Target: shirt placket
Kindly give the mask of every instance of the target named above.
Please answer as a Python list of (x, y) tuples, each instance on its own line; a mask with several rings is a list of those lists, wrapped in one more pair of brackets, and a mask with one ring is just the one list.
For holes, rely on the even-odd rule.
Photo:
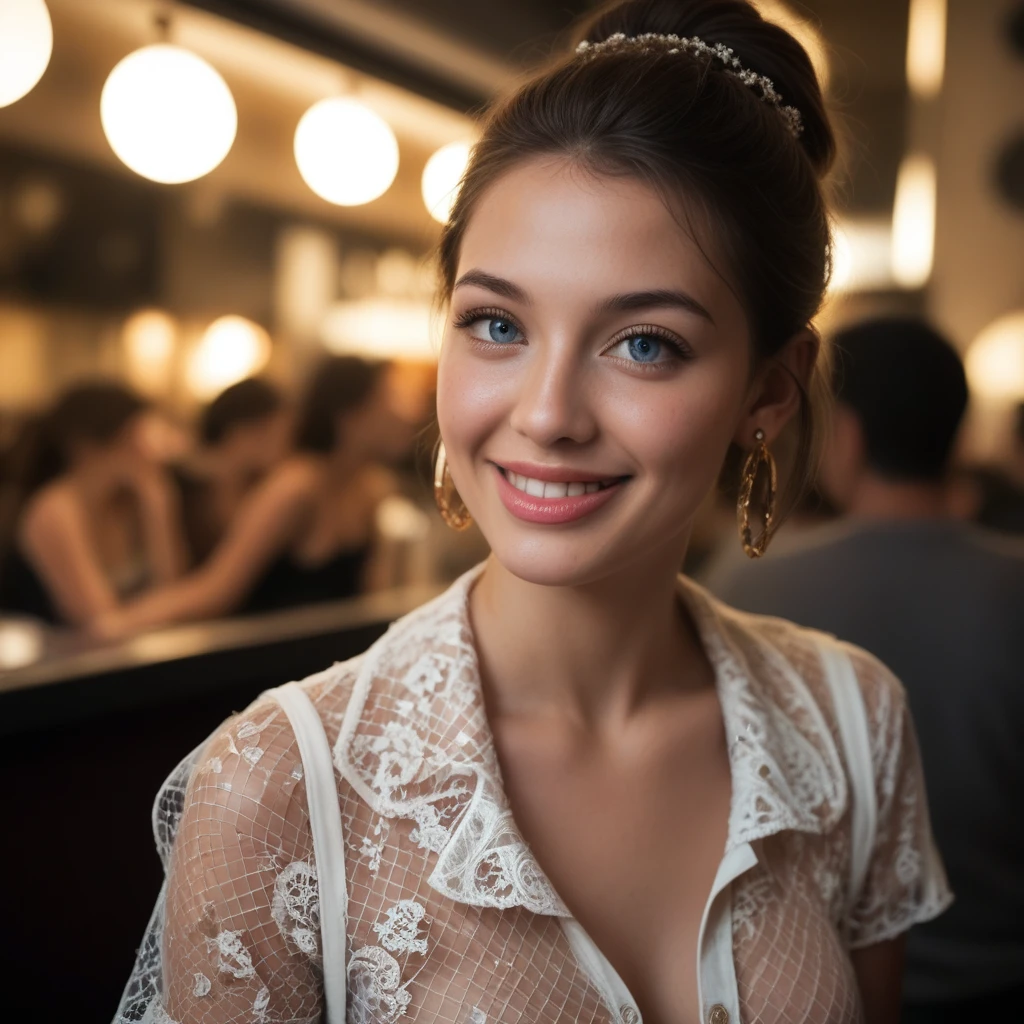
[(721, 861), (703, 914), (698, 940), (698, 992), (704, 1024), (740, 1024), (741, 1018), (735, 969), (732, 930), (732, 883), (757, 864), (758, 858), (751, 844), (744, 843), (728, 851)]

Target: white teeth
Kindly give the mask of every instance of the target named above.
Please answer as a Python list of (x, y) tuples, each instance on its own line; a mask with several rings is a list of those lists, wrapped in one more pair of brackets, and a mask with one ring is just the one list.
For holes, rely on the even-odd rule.
[(563, 498), (567, 496), (574, 497), (596, 492), (616, 482), (614, 479), (603, 482), (584, 482), (580, 481), (568, 482), (555, 482), (538, 480), (506, 470), (505, 475), (507, 480), (514, 488), (532, 496), (540, 498), (552, 499)]

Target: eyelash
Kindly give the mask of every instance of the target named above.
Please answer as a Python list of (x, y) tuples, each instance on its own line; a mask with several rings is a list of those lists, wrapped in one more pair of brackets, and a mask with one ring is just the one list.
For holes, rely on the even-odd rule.
[[(688, 361), (694, 359), (694, 354), (691, 348), (679, 337), (663, 328), (652, 324), (638, 324), (630, 327), (616, 334), (606, 347), (608, 351), (629, 338), (644, 336), (654, 337), (669, 346), (681, 361)], [(648, 364), (636, 363), (635, 365), (651, 370), (665, 365), (654, 363)]]
[[(477, 322), (486, 319), (499, 319), (508, 321), (518, 330), (525, 335), (525, 331), (516, 319), (502, 309), (488, 307), (469, 310), (457, 316), (453, 322), (456, 328), (465, 329)], [(493, 343), (497, 347), (501, 347), (497, 343)], [(481, 341), (480, 344), (488, 344)]]
[[(606, 347), (606, 352), (631, 337), (642, 336), (652, 336), (671, 347), (681, 361), (688, 361), (694, 358), (694, 354), (688, 345), (675, 335), (665, 329), (653, 324), (638, 324), (617, 333)], [(494, 306), (469, 310), (455, 317), (453, 324), (457, 329), (466, 329), (483, 319), (497, 319), (506, 320), (525, 336), (525, 331), (517, 320), (505, 311)], [(641, 367), (646, 373), (662, 368), (664, 364), (655, 363), (647, 364), (630, 361), (630, 365)], [(489, 347), (502, 348), (507, 346), (497, 343), (489, 343), (480, 339), (474, 339), (475, 344)]]

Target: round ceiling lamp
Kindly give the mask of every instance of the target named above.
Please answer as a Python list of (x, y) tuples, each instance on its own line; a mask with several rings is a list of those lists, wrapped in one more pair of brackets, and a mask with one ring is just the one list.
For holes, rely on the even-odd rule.
[(202, 58), (179, 46), (162, 43), (136, 50), (117, 64), (108, 77), (101, 95), (101, 120), (106, 137), (116, 155), (131, 169), (147, 179), (171, 185), (200, 178), (219, 165), (232, 147), (237, 129), (237, 112), (232, 94), (220, 74)]
[(424, 203), (432, 218), (441, 223), (446, 223), (458, 193), (458, 188), (469, 161), (470, 145), (464, 142), (454, 142), (441, 147), (429, 158), (423, 172), (421, 183), (421, 190)]
[(399, 162), (398, 142), (386, 121), (363, 104), (348, 98), (329, 98), (318, 102), (308, 109), (299, 121), (294, 138), (295, 159), (302, 177), (314, 193), (334, 205), (355, 206), (371, 202), (388, 190), (396, 175)]
[(51, 18), (44, 0), (4, 0), (0, 5), (0, 107), (10, 105), (23, 97), (37, 84), (47, 67), (52, 53), (53, 38)]
[(971, 388), (976, 393), (990, 399), (1024, 400), (1024, 309), (1000, 317), (982, 331), (967, 350), (965, 361), (965, 368)]
[(187, 384), (193, 395), (200, 399), (209, 399), (227, 387), (261, 371), (269, 360), (271, 352), (271, 340), (266, 330), (254, 322), (238, 315), (229, 315), (218, 318), (209, 325), (191, 354), (187, 369)]

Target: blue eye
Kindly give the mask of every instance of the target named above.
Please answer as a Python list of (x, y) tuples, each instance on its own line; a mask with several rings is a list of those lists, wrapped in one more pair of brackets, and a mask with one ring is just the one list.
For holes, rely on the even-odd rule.
[(679, 346), (651, 332), (636, 332), (614, 343), (607, 353), (625, 361), (640, 364), (665, 364), (684, 356)]
[(656, 362), (662, 350), (662, 341), (649, 335), (638, 335), (625, 340), (630, 357), (639, 362)]
[(490, 340), (497, 343), (509, 343), (519, 340), (521, 332), (510, 320), (499, 318), (490, 318), (484, 321), (487, 325), (487, 333)]
[(509, 317), (476, 312), (467, 314), (456, 320), (456, 326), (469, 329), (470, 335), (477, 340), (504, 345), (513, 344), (523, 341), (523, 333)]

